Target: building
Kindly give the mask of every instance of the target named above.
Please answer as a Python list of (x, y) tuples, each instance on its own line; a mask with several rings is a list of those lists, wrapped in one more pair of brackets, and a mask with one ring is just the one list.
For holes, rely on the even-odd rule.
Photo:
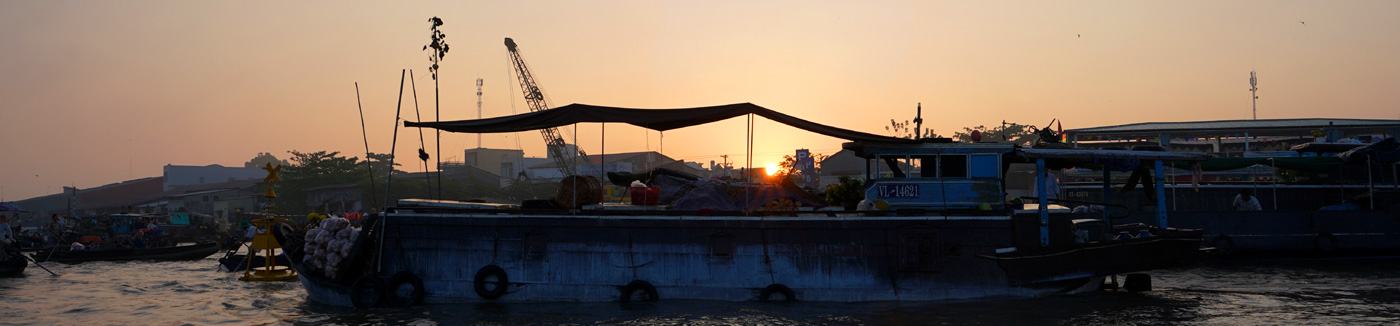
[[(660, 153), (653, 151), (645, 152), (614, 153), (598, 155), (589, 155), (587, 163), (580, 159), (574, 160), (579, 175), (587, 175), (598, 176), (605, 172), (618, 172), (643, 173), (658, 168), (666, 168), (701, 176), (702, 172), (693, 165), (672, 159)], [(550, 161), (528, 167), (526, 173), (533, 182), (548, 182), (560, 180), (564, 177), (556, 162)]]
[[(878, 162), (874, 160), (868, 160), (855, 156), (853, 151), (843, 149), (823, 159), (820, 164), (819, 189), (831, 184), (838, 183), (841, 177), (849, 177), (855, 179), (866, 179), (867, 171), (876, 171)], [(900, 170), (909, 171), (916, 177), (919, 173), (919, 169), (915, 169), (906, 161), (899, 161)], [(887, 177), (889, 168), (880, 168)]]
[(242, 180), (261, 179), (267, 176), (267, 172), (259, 168), (235, 167), (225, 167), (217, 164), (204, 166), (188, 166), (167, 164), (163, 167), (164, 177), (163, 191), (168, 191), (177, 187)]
[(364, 197), (362, 188), (359, 184), (352, 183), (348, 184), (343, 184), (329, 185), (305, 189), (306, 203), (309, 211), (316, 212), (334, 213), (343, 215), (346, 212), (363, 211), (365, 207)]
[(164, 177), (147, 177), (93, 188), (78, 190), (73, 213), (77, 215), (127, 213), (137, 212), (136, 207), (147, 201), (153, 196), (157, 196), (163, 193), (162, 187), (165, 182)]

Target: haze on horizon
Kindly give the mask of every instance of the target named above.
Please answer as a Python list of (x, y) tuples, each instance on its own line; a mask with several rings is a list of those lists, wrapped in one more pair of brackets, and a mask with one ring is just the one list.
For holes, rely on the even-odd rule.
[[(90, 187), (161, 174), (163, 164), (239, 166), (262, 151), (287, 159), (287, 151), (338, 151), (347, 156), (364, 157), (354, 86), (359, 83), (372, 152), (389, 152), (400, 69), (413, 69), (423, 120), (432, 120), (432, 81), (427, 72), (428, 17), (441, 17), (452, 50), (441, 64), (442, 120), (476, 118), (475, 79), (484, 78), (484, 117), (526, 112), (502, 40), (512, 36), (555, 106), (577, 103), (627, 107), (670, 108), (749, 102), (820, 123), (880, 134), (892, 119), (912, 120), (916, 103), (923, 103), (925, 125), (946, 136), (965, 127), (1011, 122), (1042, 124), (1059, 117), (1066, 129), (1139, 122), (1249, 119), (1248, 71), (1259, 71), (1259, 118), (1349, 118), (1400, 119), (1400, 19), (1400, 1), (1079, 1), (1057, 2), (1019, 1), (966, 2), (728, 1), (684, 2), (625, 1), (423, 2), (264, 2), (242, 3), (154, 1), (89, 2), (0, 0), (0, 161), (0, 195), (7, 202), (56, 193), (64, 186)], [(686, 161), (744, 161), (744, 119), (659, 134), (620, 124), (607, 127), (606, 152), (657, 150)], [(829, 155), (839, 149), (840, 141), (759, 119), (753, 166), (767, 166), (800, 147)], [(528, 156), (545, 156), (539, 132), (484, 135), (485, 148), (523, 148)], [(416, 172), (417, 129), (403, 128), (397, 150), (404, 169)], [(462, 149), (476, 147), (475, 135), (442, 135), (443, 160), (461, 160)], [(589, 153), (601, 152), (599, 126), (581, 125), (577, 142)], [(404, 120), (415, 121), (411, 96), (404, 97)], [(427, 133), (429, 152), (437, 146)]]

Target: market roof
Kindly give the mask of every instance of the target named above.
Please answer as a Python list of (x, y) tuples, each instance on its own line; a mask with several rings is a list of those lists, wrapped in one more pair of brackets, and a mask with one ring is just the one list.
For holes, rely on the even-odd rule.
[(1400, 129), (1400, 120), (1368, 119), (1346, 119), (1302, 118), (1294, 119), (1225, 120), (1178, 122), (1151, 122), (1064, 130), (1068, 136), (1145, 136), (1150, 137), (1165, 134), (1174, 137), (1198, 137), (1242, 135), (1247, 132), (1254, 136), (1263, 136), (1304, 135), (1313, 130), (1325, 129), (1329, 127), (1349, 134), (1362, 133), (1392, 133)]

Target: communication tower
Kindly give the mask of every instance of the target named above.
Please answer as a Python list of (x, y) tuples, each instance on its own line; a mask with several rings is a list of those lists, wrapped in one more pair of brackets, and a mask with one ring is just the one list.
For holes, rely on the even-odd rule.
[(1250, 89), (1252, 97), (1252, 111), (1253, 119), (1257, 120), (1257, 98), (1258, 100), (1257, 91), (1257, 77), (1255, 71), (1251, 71), (1250, 74), (1251, 75), (1250, 79), (1251, 89)]

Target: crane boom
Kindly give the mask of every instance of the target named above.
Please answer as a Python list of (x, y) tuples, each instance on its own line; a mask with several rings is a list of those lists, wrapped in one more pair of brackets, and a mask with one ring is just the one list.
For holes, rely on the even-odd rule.
[[(531, 111), (536, 112), (546, 110), (551, 108), (534, 78), (517, 49), (516, 43), (510, 38), (505, 38), (505, 44), (509, 52), (510, 57), (516, 69), (522, 92)], [(575, 169), (570, 159), (574, 155), (566, 155), (566, 145), (557, 128), (552, 127), (541, 130), (550, 156), (552, 156), (559, 170), (565, 177), (576, 174)], [(584, 152), (580, 150), (577, 156), (587, 162), (588, 158)]]

